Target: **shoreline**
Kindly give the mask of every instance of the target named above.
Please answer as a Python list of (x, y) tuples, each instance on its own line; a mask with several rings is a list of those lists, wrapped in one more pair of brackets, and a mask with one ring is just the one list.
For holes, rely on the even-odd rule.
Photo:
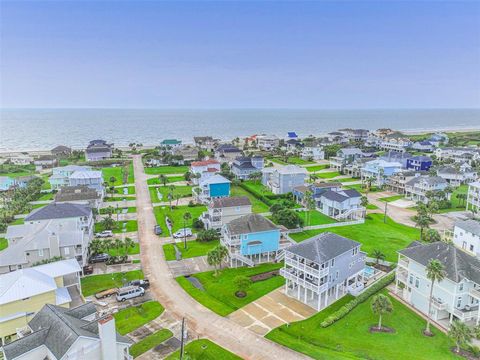
[[(436, 132), (459, 133), (466, 133), (471, 132), (480, 131), (480, 126), (476, 127), (468, 126), (470, 127), (437, 127), (433, 128), (413, 129), (392, 129), (403, 133), (407, 135), (419, 135), (432, 133)], [(35, 155), (43, 155), (50, 154), (50, 149), (20, 149), (4, 150), (0, 150), (0, 156), (6, 156), (24, 153)], [(153, 144), (145, 144), (140, 148), (145, 149), (150, 149), (154, 148), (159, 145)], [(123, 151), (131, 150), (128, 146), (118, 146), (117, 148)], [(183, 144), (189, 145), (193, 145), (193, 137), (196, 135), (191, 135), (192, 142), (186, 142)], [(84, 150), (84, 148), (78, 148), (72, 147), (73, 150)], [(323, 136), (328, 133), (320, 133), (315, 136)], [(230, 139), (223, 138), (222, 141), (229, 141)], [(250, 136), (252, 135), (246, 135), (244, 136), (239, 136), (240, 138)], [(63, 144), (57, 144), (60, 145), (65, 145)]]

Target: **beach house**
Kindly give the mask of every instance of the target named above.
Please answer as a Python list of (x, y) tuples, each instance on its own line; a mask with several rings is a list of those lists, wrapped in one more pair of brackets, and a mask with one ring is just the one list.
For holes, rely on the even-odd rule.
[(255, 173), (260, 173), (264, 167), (264, 161), (263, 157), (259, 156), (255, 156), (251, 157), (237, 157), (233, 162), (231, 168), (232, 173), (235, 175), (236, 179), (243, 180), (248, 180), (250, 176)]
[(364, 274), (366, 255), (360, 249), (360, 243), (332, 233), (326, 232), (285, 249), (284, 266), (279, 273), (285, 278), (285, 294), (300, 301), (318, 311), (326, 307), (341, 297), (349, 293), (356, 295), (364, 289)]
[[(427, 204), (430, 200), (434, 199), (437, 195), (439, 193), (449, 199), (451, 195), (446, 193), (443, 191), (447, 188), (448, 184), (444, 179), (438, 176), (422, 175), (417, 175), (412, 178), (405, 183), (405, 197), (416, 202), (421, 202)], [(430, 198), (427, 196), (431, 194)]]
[(235, 146), (231, 144), (220, 144), (215, 150), (214, 155), (217, 160), (221, 162), (225, 162), (229, 163), (233, 162), (236, 158), (242, 155), (242, 153), (240, 149)]
[(98, 161), (112, 158), (113, 144), (109, 144), (104, 140), (97, 139), (90, 141), (85, 151), (86, 161)]
[(429, 141), (425, 140), (426, 141), (419, 141), (415, 142), (411, 145), (411, 149), (418, 151), (428, 152), (432, 152), (434, 149), (435, 148), (433, 143)]
[(170, 149), (174, 148), (179, 147), (182, 145), (182, 141), (177, 139), (165, 139), (160, 142), (160, 147), (166, 149)]
[(359, 220), (364, 218), (366, 209), (361, 206), (361, 199), (362, 195), (356, 190), (352, 189), (343, 189), (336, 187), (328, 190), (315, 197), (317, 209), (324, 214), (337, 220)]
[(453, 233), (453, 241), (454, 245), (463, 250), (480, 259), (480, 221), (470, 219), (468, 220), (459, 220), (455, 222)]
[(71, 203), (85, 205), (89, 206), (90, 208), (99, 210), (100, 205), (102, 201), (102, 196), (94, 189), (88, 187), (84, 185), (78, 186), (65, 186), (60, 189), (55, 195), (54, 201), (57, 203)]
[(455, 166), (450, 165), (446, 166), (442, 166), (437, 169), (437, 175), (441, 177), (447, 181), (450, 185), (454, 186), (458, 186), (464, 183), (468, 183), (476, 180), (478, 176), (476, 171), (467, 162), (462, 164), (458, 164)]
[(339, 171), (341, 172), (347, 165), (352, 163), (356, 159), (364, 157), (363, 151), (357, 148), (343, 148), (338, 151), (334, 157), (329, 157), (330, 167), (333, 170)]
[(258, 135), (257, 138), (257, 146), (262, 150), (269, 151), (279, 146), (280, 142), (280, 140), (277, 136), (273, 135)]
[(397, 172), (402, 171), (402, 164), (398, 162), (393, 162), (387, 161), (380, 159), (370, 161), (366, 162), (361, 170), (361, 177), (363, 182), (371, 180), (373, 184), (379, 186), (383, 186), (388, 178)]
[(56, 167), (52, 169), (52, 174), (49, 178), (49, 182), (51, 186), (52, 190), (59, 190), (61, 187), (70, 185), (70, 181), (69, 179), (72, 174), (77, 171), (92, 171), (92, 167), (90, 166), (67, 165), (62, 167)]
[(50, 151), (52, 155), (59, 159), (61, 158), (65, 158), (71, 155), (72, 153), (72, 149), (69, 147), (62, 145), (58, 145)]
[(86, 186), (97, 191), (103, 197), (105, 189), (104, 188), (104, 181), (102, 171), (93, 171), (84, 170), (80, 171), (76, 171), (72, 173), (69, 177), (69, 186)]
[(432, 165), (432, 160), (431, 158), (427, 156), (422, 155), (420, 156), (414, 156), (410, 157), (407, 159), (406, 168), (407, 170), (424, 171), (428, 171)]
[(457, 163), (466, 163), (471, 164), (472, 161), (476, 161), (480, 159), (480, 150), (476, 147), (447, 147), (443, 148), (439, 147), (440, 148), (435, 149), (435, 154), (438, 160), (442, 160), (451, 159)]
[(211, 136), (196, 136), (198, 137), (194, 137), (194, 143), (196, 147), (202, 150), (209, 151), (213, 151), (217, 145), (218, 141), (219, 140), (215, 139)]
[(215, 198), (209, 203), (207, 211), (203, 213), (200, 219), (202, 220), (206, 229), (212, 229), (219, 230), (226, 224), (235, 219), (252, 213), (252, 205), (248, 197), (244, 196), (239, 196), (237, 197), (233, 197)]
[(468, 184), (468, 188), (466, 206), (466, 210), (470, 210), (474, 212), (480, 212), (480, 181), (475, 181), (477, 182), (472, 182)]
[(294, 188), (298, 186), (304, 185), (307, 177), (307, 171), (305, 168), (294, 165), (288, 165), (283, 167), (275, 168), (264, 168), (262, 172), (262, 183), (267, 187), (275, 194), (285, 194), (293, 191)]
[(203, 179), (200, 179), (198, 187), (193, 188), (193, 192), (197, 200), (198, 201), (207, 205), (212, 199), (226, 197), (230, 196), (230, 187), (231, 181), (218, 174), (216, 174)]
[(34, 163), (36, 171), (39, 171), (46, 168), (53, 168), (58, 162), (57, 158), (53, 155), (42, 155), (40, 156), (39, 156), (34, 159)]
[(425, 171), (403, 170), (395, 173), (386, 180), (385, 184), (387, 188), (392, 191), (396, 192), (400, 194), (404, 194), (405, 192), (406, 183), (412, 179), (417, 176), (429, 174)]

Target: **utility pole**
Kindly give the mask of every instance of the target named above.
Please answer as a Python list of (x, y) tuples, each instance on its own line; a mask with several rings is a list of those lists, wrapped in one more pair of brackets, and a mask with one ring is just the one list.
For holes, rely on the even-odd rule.
[(180, 360), (184, 359), (183, 358), (184, 348), (184, 342), (185, 324), (185, 318), (182, 319), (181, 335), (181, 339), (180, 354)]

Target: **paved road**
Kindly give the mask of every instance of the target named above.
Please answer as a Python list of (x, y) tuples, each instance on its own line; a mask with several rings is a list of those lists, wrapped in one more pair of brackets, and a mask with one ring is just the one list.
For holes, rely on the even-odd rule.
[(134, 168), (137, 199), (138, 229), (142, 264), (145, 274), (150, 280), (152, 293), (156, 299), (178, 319), (184, 316), (187, 320), (187, 326), (195, 331), (200, 337), (207, 338), (246, 359), (260, 359), (264, 360), (271, 359), (306, 359), (307, 357), (282, 346), (267, 340), (226, 318), (219, 316), (198, 303), (185, 292), (174, 279), (165, 260), (162, 249), (162, 240), (153, 234), (153, 228), (156, 223), (146, 181), (147, 177), (144, 173), (143, 164), (139, 155), (134, 155)]

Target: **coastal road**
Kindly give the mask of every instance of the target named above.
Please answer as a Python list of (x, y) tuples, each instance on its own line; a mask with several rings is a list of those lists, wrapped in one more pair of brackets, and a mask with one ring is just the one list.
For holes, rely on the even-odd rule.
[(307, 359), (307, 357), (301, 354), (266, 339), (224, 317), (219, 316), (194, 300), (178, 285), (169, 269), (162, 250), (163, 241), (153, 233), (153, 228), (156, 223), (146, 181), (148, 177), (145, 173), (140, 155), (134, 155), (133, 159), (135, 179), (137, 209), (138, 233), (141, 252), (141, 261), (145, 276), (149, 278), (153, 295), (177, 319), (186, 318), (187, 326), (202, 338), (207, 338), (234, 353), (245, 359), (279, 359), (286, 360)]

